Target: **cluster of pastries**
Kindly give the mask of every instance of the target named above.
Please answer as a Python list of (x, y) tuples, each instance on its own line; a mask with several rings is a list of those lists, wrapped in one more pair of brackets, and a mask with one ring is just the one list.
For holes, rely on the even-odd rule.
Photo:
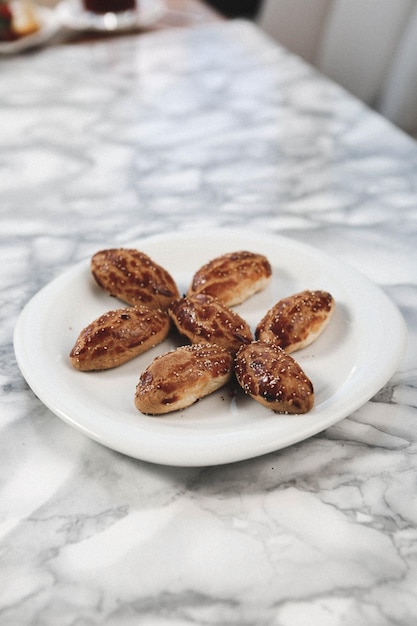
[(162, 342), (173, 328), (187, 343), (156, 357), (141, 374), (136, 389), (134, 400), (136, 408), (144, 414), (160, 415), (185, 408), (235, 379), (245, 393), (261, 404), (279, 413), (306, 413), (314, 406), (314, 386), (290, 353), (305, 347), (317, 339), (329, 322), (335, 306), (333, 297), (326, 291), (303, 291), (278, 301), (258, 323), (253, 334), (249, 325), (232, 307), (243, 302), (267, 286), (272, 274), (271, 265), (265, 255), (246, 251), (228, 253), (214, 259), (199, 269), (194, 275), (186, 294), (181, 297), (177, 285), (168, 271), (139, 250), (119, 248), (97, 252), (91, 259), (91, 271), (97, 285), (128, 306), (107, 312), (83, 329), (70, 353), (71, 365), (82, 371), (109, 369), (122, 364)]

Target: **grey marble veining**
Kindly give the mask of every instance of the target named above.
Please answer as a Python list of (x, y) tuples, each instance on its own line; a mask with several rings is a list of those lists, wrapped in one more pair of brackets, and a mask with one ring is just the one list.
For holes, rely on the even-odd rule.
[[(0, 626), (184, 625), (295, 626), (305, 625), (410, 626), (417, 618), (417, 144), (300, 61), (270, 42), (252, 25), (239, 21), (188, 30), (175, 30), (90, 44), (62, 45), (0, 61), (0, 257), (1, 261), (0, 354), (1, 410), (0, 433)], [(309, 243), (348, 262), (381, 286), (398, 305), (408, 325), (409, 343), (398, 371), (376, 396), (348, 418), (311, 439), (264, 457), (224, 466), (197, 469), (156, 466), (122, 456), (91, 441), (59, 420), (35, 397), (20, 374), (13, 354), (12, 333), (19, 311), (45, 283), (104, 245), (121, 245), (147, 235), (180, 230), (200, 230), (215, 226), (235, 226), (259, 232), (284, 234)]]

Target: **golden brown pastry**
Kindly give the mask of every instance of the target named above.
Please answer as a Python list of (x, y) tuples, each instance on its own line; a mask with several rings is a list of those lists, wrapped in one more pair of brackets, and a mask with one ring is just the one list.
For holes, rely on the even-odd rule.
[(214, 343), (228, 350), (234, 354), (242, 344), (248, 343), (254, 339), (250, 328), (246, 321), (234, 311), (212, 297), (204, 294), (198, 294), (192, 297), (187, 297), (174, 301), (169, 308), (169, 314), (179, 332), (186, 337), (193, 343)]
[(335, 308), (334, 298), (328, 292), (319, 290), (313, 291), (305, 290), (277, 302), (266, 314), (256, 327), (255, 334), (256, 339), (273, 342), (290, 353), (305, 347), (313, 342), (323, 331), (327, 325)]
[(91, 259), (91, 271), (98, 285), (110, 294), (131, 305), (143, 304), (151, 308), (161, 309), (165, 310), (173, 300), (179, 297), (177, 285), (169, 272), (152, 260), (149, 256), (135, 249), (118, 248), (99, 251)]
[(233, 359), (229, 352), (217, 346), (208, 344), (196, 344), (180, 347), (157, 357), (141, 375), (136, 389), (135, 400), (135, 407), (144, 414), (158, 415), (182, 409), (191, 405), (201, 398), (213, 392), (223, 386), (230, 380), (233, 370)]
[(201, 293), (213, 296), (227, 306), (233, 306), (241, 303), (257, 292), (265, 288), (271, 278), (272, 270), (268, 259), (263, 255), (246, 251), (237, 251), (239, 252), (228, 253), (212, 260), (197, 271), (194, 276), (186, 296), (190, 296)]
[(42, 27), (38, 18), (36, 8), (30, 0), (14, 0), (13, 2), (0, 0), (0, 42), (10, 42), (26, 36), (31, 35), (38, 31)]
[(170, 326), (169, 314), (160, 310), (150, 309), (142, 305), (110, 311), (99, 317), (82, 330), (75, 344), (70, 353), (70, 361), (75, 368), (84, 371), (101, 370), (108, 369), (118, 366), (139, 355), (158, 344), (167, 336)]
[(309, 412), (314, 405), (314, 391), (312, 383), (300, 366), (293, 358), (277, 345), (266, 342), (255, 341), (247, 346), (243, 346), (236, 355), (234, 367), (237, 380), (245, 392), (255, 400), (266, 407), (278, 413), (301, 414)]

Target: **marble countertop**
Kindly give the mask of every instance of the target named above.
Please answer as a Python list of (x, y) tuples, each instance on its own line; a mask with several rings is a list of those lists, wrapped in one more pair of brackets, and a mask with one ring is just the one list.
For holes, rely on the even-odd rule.
[[(239, 21), (82, 44), (56, 46), (1, 61), (0, 144), (1, 373), (0, 626), (184, 625), (295, 626), (307, 625), (409, 626), (417, 621), (417, 222), (417, 144), (302, 62), (271, 42), (252, 24)], [(397, 372), (371, 400), (347, 418), (306, 441), (255, 459), (214, 467), (167, 467), (129, 458), (96, 443), (57, 418), (35, 396), (18, 370), (11, 337), (20, 311), (41, 287), (98, 249), (166, 232), (196, 231), (225, 226), (254, 232), (284, 235), (312, 245), (360, 270), (392, 298), (408, 323), (408, 346)]]

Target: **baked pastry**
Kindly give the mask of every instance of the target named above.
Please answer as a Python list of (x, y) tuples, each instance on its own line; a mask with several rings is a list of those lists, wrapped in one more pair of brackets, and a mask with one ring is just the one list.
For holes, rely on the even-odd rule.
[(70, 353), (70, 361), (75, 368), (84, 371), (101, 370), (108, 369), (118, 366), (139, 355), (164, 340), (170, 330), (170, 320), (168, 314), (160, 310), (150, 309), (142, 305), (110, 311), (102, 315), (82, 330), (75, 344)]
[(201, 293), (213, 296), (227, 306), (233, 306), (241, 303), (257, 292), (265, 288), (271, 278), (272, 270), (268, 260), (264, 255), (246, 251), (240, 251), (225, 254), (208, 262), (195, 273), (186, 296), (190, 296)]
[(40, 30), (40, 24), (35, 7), (29, 0), (17, 0), (10, 2), (7, 0), (0, 0), (0, 42), (11, 42), (34, 33)]
[(226, 349), (234, 354), (242, 344), (248, 343), (253, 340), (252, 332), (247, 322), (235, 312), (211, 296), (203, 294), (198, 294), (191, 297), (185, 297), (173, 302), (168, 311), (170, 316), (179, 332), (186, 337), (193, 343), (213, 343)]
[(223, 386), (230, 380), (233, 370), (233, 358), (229, 352), (217, 346), (208, 344), (195, 344), (180, 347), (155, 358), (145, 371), (141, 375), (136, 389), (135, 400), (135, 405), (138, 410), (146, 414), (157, 415), (164, 414), (188, 407), (201, 398), (213, 392)]
[(278, 413), (299, 414), (307, 413), (314, 405), (314, 393), (313, 384), (296, 361), (279, 346), (266, 342), (256, 341), (241, 348), (235, 358), (234, 368), (237, 381), (247, 394), (262, 405)]
[(255, 334), (256, 339), (273, 342), (290, 353), (305, 347), (312, 343), (323, 331), (328, 324), (335, 307), (335, 301), (329, 292), (319, 290), (313, 291), (306, 290), (278, 301), (266, 314), (256, 327)]
[(91, 271), (98, 285), (110, 294), (131, 305), (143, 304), (151, 308), (166, 309), (173, 300), (179, 297), (179, 292), (176, 284), (169, 272), (152, 260), (149, 256), (135, 249), (118, 248), (99, 251), (91, 259)]

